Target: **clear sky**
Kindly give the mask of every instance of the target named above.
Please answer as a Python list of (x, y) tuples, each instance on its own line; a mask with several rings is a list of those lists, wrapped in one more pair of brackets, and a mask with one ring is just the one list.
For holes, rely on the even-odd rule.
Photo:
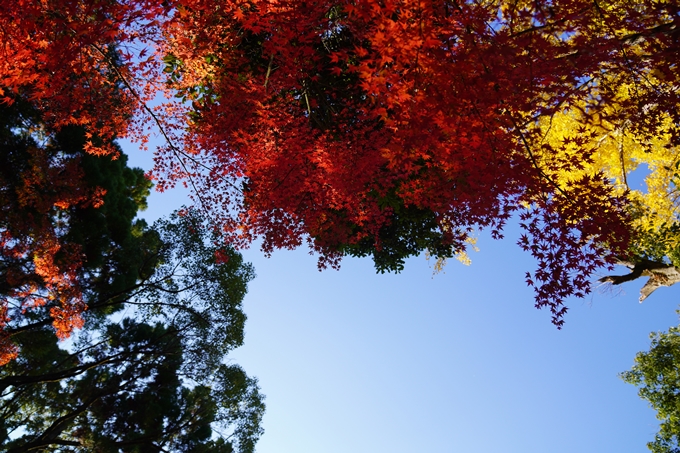
[[(532, 291), (524, 282), (524, 272), (534, 270), (535, 261), (515, 244), (520, 230), (511, 224), (503, 241), (494, 241), (481, 232), (478, 244), (480, 251), (472, 254), (469, 268), (452, 259), (443, 273), (435, 275), (425, 257), (411, 258), (402, 274), (376, 274), (370, 259), (345, 259), (340, 270), (317, 271), (316, 259), (304, 249), (278, 252), (266, 259), (256, 246), (242, 253), (255, 266), (257, 277), (250, 285), (244, 304), (247, 317), (245, 345), (229, 356), (259, 381), (266, 398), (265, 432), (256, 449), (260, 453), (459, 453), (570, 453), (645, 452), (658, 427), (653, 411), (637, 395), (637, 389), (621, 381), (617, 374), (630, 368), (636, 352), (649, 349), (649, 334), (677, 324), (678, 288), (661, 288), (642, 304), (637, 301), (642, 280), (612, 291), (599, 289), (585, 299), (570, 299), (565, 327), (559, 332), (550, 322), (550, 312), (534, 309)], [(185, 192), (153, 193), (145, 217), (152, 219), (188, 202)], [(132, 164), (148, 168), (150, 156), (126, 145)]]

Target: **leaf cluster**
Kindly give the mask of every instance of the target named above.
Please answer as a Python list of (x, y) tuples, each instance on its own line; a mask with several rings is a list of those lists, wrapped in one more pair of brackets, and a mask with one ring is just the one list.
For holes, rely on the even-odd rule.
[(657, 417), (660, 421), (660, 428), (653, 441), (648, 444), (649, 449), (655, 453), (676, 453), (680, 451), (680, 405), (678, 401), (678, 396), (680, 392), (680, 369), (678, 365), (680, 361), (680, 327), (672, 327), (666, 332), (655, 332), (650, 335), (651, 343), (649, 351), (637, 353), (635, 360), (635, 364), (632, 369), (621, 374), (621, 378), (626, 382), (639, 387), (639, 396), (643, 399), (648, 401), (650, 405), (657, 413)]

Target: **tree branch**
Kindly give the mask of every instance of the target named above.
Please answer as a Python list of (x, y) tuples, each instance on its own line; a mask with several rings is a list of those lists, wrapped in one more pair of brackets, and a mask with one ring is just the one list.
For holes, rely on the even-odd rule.
[(627, 267), (632, 271), (628, 274), (622, 275), (612, 275), (603, 277), (597, 280), (602, 283), (610, 283), (613, 285), (619, 285), (636, 279), (644, 276), (649, 278), (640, 291), (639, 301), (642, 302), (657, 289), (663, 286), (671, 286), (680, 282), (680, 269), (675, 266), (642, 258), (632, 261), (627, 261), (621, 260), (616, 263)]

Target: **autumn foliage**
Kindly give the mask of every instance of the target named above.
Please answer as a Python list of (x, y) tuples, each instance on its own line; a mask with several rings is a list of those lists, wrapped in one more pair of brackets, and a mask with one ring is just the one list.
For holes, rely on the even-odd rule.
[[(293, 1), (129, 0), (125, 1), (21, 0), (4, 5), (0, 13), (0, 87), (5, 105), (19, 97), (33, 104), (51, 131), (75, 124), (87, 131), (86, 152), (104, 154), (115, 152), (107, 145), (114, 136), (132, 136), (144, 142), (149, 126), (160, 128), (168, 144), (157, 152), (153, 175), (161, 189), (180, 181), (194, 189), (195, 201), (221, 222), (225, 239), (242, 246), (262, 237), (264, 252), (308, 243), (320, 256), (320, 265), (336, 265), (343, 255), (372, 256), (379, 270), (400, 270), (406, 257), (428, 250), (439, 258), (464, 251), (474, 230), (487, 227), (500, 239), (505, 222), (518, 215), (526, 232), (519, 245), (538, 259), (538, 270), (527, 275), (527, 282), (536, 288), (536, 306), (550, 308), (555, 325), (562, 326), (566, 296), (587, 294), (592, 271), (629, 253), (632, 221), (626, 191), (618, 189), (607, 169), (594, 167), (598, 125), (629, 130), (644, 149), (656, 137), (665, 136), (665, 148), (679, 145), (679, 11), (676, 2), (647, 2), (574, 0), (489, 2), (385, 0)], [(552, 121), (567, 112), (574, 112), (574, 125), (558, 136), (550, 133)], [(152, 108), (150, 102), (159, 93), (170, 100)], [(48, 261), (36, 266), (57, 274)]]
[[(0, 318), (0, 328), (10, 322), (9, 305), (15, 315), (41, 307), (49, 307), (57, 335), (62, 338), (68, 336), (72, 329), (82, 326), (81, 312), (84, 308), (77, 277), (83, 255), (77, 245), (63, 240), (64, 220), (59, 213), (65, 214), (74, 207), (101, 203), (101, 191), (86, 187), (78, 155), (69, 155), (54, 142), (42, 145), (28, 135), (16, 133), (24, 126), (31, 123), (30, 112), (21, 112), (16, 104), (11, 108), (2, 109), (3, 126), (0, 132), (0, 169), (1, 205), (0, 256), (2, 260)], [(16, 355), (16, 350), (9, 341), (9, 334), (3, 329), (0, 343), (5, 354), (0, 359), (1, 364)]]
[[(86, 308), (82, 292), (82, 267), (86, 258), (82, 245), (69, 239), (68, 234), (74, 211), (101, 206), (106, 191), (86, 181), (81, 161), (83, 150), (93, 155), (117, 157), (118, 151), (111, 139), (126, 135), (133, 125), (132, 119), (145, 91), (132, 92), (121, 89), (121, 78), (131, 67), (122, 63), (126, 57), (114, 45), (139, 38), (146, 32), (154, 29), (152, 19), (161, 15), (162, 10), (146, 4), (111, 2), (49, 2), (17, 1), (4, 3), (0, 11), (0, 97), (2, 101), (2, 148), (0, 241), (2, 299), (0, 305), (0, 364), (16, 356), (16, 350), (9, 339), (36, 308), (47, 307), (53, 319), (52, 323), (58, 336), (65, 339), (74, 328), (82, 326), (82, 313)], [(75, 128), (84, 140), (66, 150), (59, 141), (59, 134)]]
[[(263, 237), (265, 251), (299, 245), (306, 240), (321, 256), (321, 264), (335, 264), (343, 254), (373, 255), (380, 270), (398, 270), (406, 257), (426, 249), (447, 257), (465, 248), (470, 232), (477, 228), (490, 228), (498, 238), (508, 218), (517, 212), (526, 231), (519, 244), (538, 259), (538, 270), (526, 277), (536, 289), (536, 305), (550, 307), (555, 325), (562, 325), (564, 297), (588, 293), (591, 272), (627, 252), (630, 236), (626, 194), (616, 190), (601, 168), (564, 179), (592, 161), (596, 145), (584, 127), (574, 128), (556, 142), (545, 140), (551, 117), (568, 110), (581, 109), (583, 122), (626, 123), (644, 142), (667, 130), (671, 146), (677, 145), (678, 99), (674, 83), (678, 80), (677, 9), (673, 4), (577, 1), (537, 2), (357, 1), (347, 2), (235, 2), (216, 8), (204, 3), (178, 5), (165, 50), (169, 83), (191, 106), (183, 148), (197, 158), (193, 176), (202, 196), (223, 213), (226, 232), (237, 241)], [(160, 161), (159, 177), (173, 168)], [(624, 100), (618, 94), (622, 87), (632, 87)], [(650, 81), (652, 70), (663, 75)]]

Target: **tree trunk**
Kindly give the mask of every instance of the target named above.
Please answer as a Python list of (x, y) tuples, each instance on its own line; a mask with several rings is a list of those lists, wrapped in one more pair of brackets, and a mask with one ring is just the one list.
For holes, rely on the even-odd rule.
[(620, 260), (617, 264), (628, 267), (631, 270), (630, 274), (606, 276), (598, 280), (601, 282), (616, 285), (631, 281), (643, 276), (650, 277), (641, 289), (639, 301), (642, 302), (653, 292), (660, 287), (665, 286), (672, 286), (680, 281), (680, 268), (667, 264), (644, 259), (640, 259), (633, 262)]

